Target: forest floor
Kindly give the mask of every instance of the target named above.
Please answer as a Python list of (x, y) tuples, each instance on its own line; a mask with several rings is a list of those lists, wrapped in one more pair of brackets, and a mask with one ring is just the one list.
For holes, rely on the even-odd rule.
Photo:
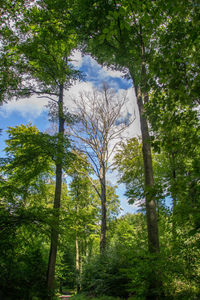
[[(71, 300), (120, 300), (120, 298), (118, 297), (102, 296), (98, 297), (88, 297), (82, 294), (79, 294), (72, 296)], [(63, 299), (65, 299), (64, 297)]]

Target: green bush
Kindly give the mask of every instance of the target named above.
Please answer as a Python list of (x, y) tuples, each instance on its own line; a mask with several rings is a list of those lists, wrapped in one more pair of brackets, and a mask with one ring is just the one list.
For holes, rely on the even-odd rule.
[(143, 299), (142, 296), (146, 295), (148, 284), (148, 276), (151, 271), (148, 262), (148, 258), (142, 257), (142, 255), (138, 256), (136, 254), (133, 258), (133, 254), (128, 251), (120, 251), (116, 249), (108, 251), (103, 257), (97, 256), (91, 260), (84, 268), (82, 276), (82, 283), (81, 281), (82, 290), (88, 294), (97, 296), (102, 295), (126, 298), (131, 295), (138, 296), (137, 300), (138, 299)]
[(45, 290), (46, 272), (47, 266), (45, 257), (43, 252), (39, 243), (31, 243), (30, 239), (26, 240), (23, 235), (17, 235), (14, 240), (11, 235), (9, 235), (6, 242), (5, 238), (0, 246), (0, 265), (1, 269), (0, 276), (0, 299), (9, 300), (15, 299), (18, 300), (31, 300), (35, 297), (39, 299), (45, 298)]

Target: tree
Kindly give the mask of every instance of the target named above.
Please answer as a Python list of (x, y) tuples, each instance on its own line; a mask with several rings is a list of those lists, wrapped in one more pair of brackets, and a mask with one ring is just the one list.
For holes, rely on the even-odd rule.
[(16, 24), (23, 15), (23, 9), (29, 7), (29, 1), (23, 1), (19, 0), (13, 1), (9, 1), (5, 0), (1, 5), (0, 12), (1, 17), (0, 22), (0, 31), (1, 37), (0, 50), (0, 103), (5, 102), (11, 99), (14, 95), (16, 90), (18, 90), (18, 94), (20, 94), (19, 90), (20, 90), (22, 82), (22, 76), (24, 64), (20, 56), (16, 51), (16, 46), (20, 39), (17, 29)]
[[(126, 0), (124, 1), (95, 1), (88, 3), (88, 1), (81, 1), (80, 6), (82, 13), (78, 18), (82, 24), (85, 17), (85, 26), (80, 26), (84, 36), (84, 41), (83, 45), (85, 52), (91, 53), (100, 63), (126, 72), (127, 76), (130, 76), (133, 81), (135, 93), (139, 110), (141, 127), (143, 158), (144, 162), (145, 198), (149, 251), (152, 253), (159, 253), (159, 239), (156, 208), (156, 203), (154, 197), (154, 182), (152, 162), (150, 139), (148, 124), (145, 114), (145, 104), (149, 99), (149, 92), (151, 87), (151, 83), (154, 79), (149, 68), (150, 62), (154, 53), (155, 29), (161, 25), (164, 21), (161, 2), (159, 1), (154, 2), (150, 1), (134, 1)], [(152, 289), (150, 286), (149, 298), (154, 297), (159, 289), (160, 282), (152, 277)], [(156, 278), (161, 277), (154, 274)], [(85, 15), (87, 10), (87, 19)]]
[[(177, 220), (177, 216), (185, 216), (184, 211), (189, 215), (189, 206), (193, 211), (194, 220), (198, 219), (199, 191), (198, 184), (199, 170), (196, 163), (199, 159), (199, 119), (198, 115), (199, 105), (199, 92), (196, 91), (199, 84), (199, 57), (197, 49), (199, 42), (197, 28), (199, 13), (199, 6), (195, 3), (184, 1), (177, 1), (172, 5), (165, 5), (164, 11), (168, 16), (168, 20), (165, 25), (157, 29), (159, 51), (156, 51), (153, 59), (151, 63), (151, 68), (157, 83), (151, 93), (149, 102), (146, 106), (147, 113), (151, 124), (151, 128), (154, 133), (153, 146), (155, 150), (164, 152), (168, 160), (170, 168), (168, 176), (169, 188), (170, 195), (173, 200), (174, 216), (174, 227)], [(192, 204), (189, 202), (193, 197)], [(180, 208), (181, 215), (178, 212)], [(177, 237), (175, 232), (174, 237)]]
[[(53, 158), (55, 138), (42, 133), (34, 126), (28, 125), (10, 127), (8, 131), (9, 137), (6, 142), (7, 146), (5, 150), (7, 157), (1, 160), (0, 201), (0, 209), (1, 219), (0, 223), (1, 247), (1, 256), (0, 258), (2, 267), (1, 282), (1, 290), (3, 298), (10, 298), (27, 299), (32, 296), (45, 297), (45, 281), (47, 264), (48, 246), (48, 232), (53, 223), (53, 217), (52, 208), (48, 206), (46, 201), (48, 193), (47, 183), (53, 172)], [(11, 283), (8, 288), (8, 282), (13, 282)], [(36, 264), (40, 264), (40, 269)]]
[[(14, 23), (15, 31), (19, 37), (17, 46), (10, 45), (10, 50), (19, 57), (23, 63), (19, 66), (22, 74), (23, 74), (19, 89), (17, 85), (10, 97), (23, 95), (28, 96), (35, 94), (49, 98), (53, 104), (54, 116), (58, 121), (58, 129), (56, 153), (56, 180), (54, 204), (55, 222), (55, 227), (52, 228), (51, 243), (47, 276), (47, 286), (51, 292), (54, 288), (54, 278), (58, 240), (59, 213), (61, 197), (62, 177), (62, 173), (64, 154), (64, 124), (66, 120), (63, 103), (64, 89), (68, 88), (77, 77), (79, 73), (73, 69), (68, 62), (68, 58), (72, 50), (76, 45), (76, 36), (68, 18), (65, 17), (66, 24), (68, 24), (68, 35), (63, 29), (62, 25), (57, 17), (63, 13), (62, 9), (55, 10), (49, 1), (33, 2), (30, 8), (24, 10), (19, 19)], [(59, 1), (54, 4), (59, 5)], [(16, 10), (15, 17), (17, 12)]]
[(9, 201), (14, 205), (17, 198), (17, 204), (26, 206), (26, 198), (30, 192), (37, 191), (37, 186), (38, 180), (41, 180), (43, 176), (45, 181), (47, 174), (52, 170), (54, 147), (55, 138), (42, 133), (34, 126), (28, 124), (9, 128), (7, 132), (9, 137), (6, 143), (7, 145), (5, 149), (7, 156), (5, 159), (1, 159), (1, 164), (2, 178), (1, 182), (3, 191), (9, 195)]
[(77, 292), (79, 292), (81, 287), (80, 285), (82, 269), (85, 257), (91, 253), (91, 248), (92, 244), (91, 235), (96, 235), (98, 230), (97, 228), (98, 210), (97, 205), (91, 196), (90, 190), (91, 184), (89, 178), (91, 170), (90, 166), (86, 158), (80, 155), (80, 157), (77, 156), (74, 160), (73, 163), (67, 171), (71, 176), (70, 189), (71, 201), (68, 205), (68, 212), (71, 216), (72, 220), (70, 227), (73, 232), (75, 243), (75, 248), (76, 256), (75, 260), (76, 278), (76, 284)]
[(132, 77), (140, 115), (142, 137), (144, 166), (145, 174), (146, 204), (146, 209), (148, 229), (148, 242), (150, 252), (154, 253), (159, 252), (159, 242), (155, 200), (153, 196), (154, 184), (152, 164), (150, 139), (147, 120), (145, 116), (145, 110), (144, 105), (148, 100), (148, 94), (150, 87), (149, 83), (151, 79), (148, 67), (153, 50), (154, 30), (163, 21), (159, 12), (159, 3), (155, 3), (151, 1), (134, 1), (134, 5), (132, 1), (107, 1), (103, 3), (98, 1), (89, 5), (85, 0), (82, 5), (84, 13), (87, 6), (87, 13), (91, 17), (87, 17), (84, 37), (87, 44), (85, 50), (92, 54), (101, 63), (119, 69), (123, 70)]
[(110, 167), (109, 163), (112, 155), (119, 142), (121, 134), (127, 127), (130, 122), (128, 114), (123, 117), (122, 112), (126, 99), (126, 95), (121, 95), (121, 98), (115, 94), (113, 90), (110, 89), (104, 84), (101, 91), (95, 90), (91, 93), (82, 93), (78, 100), (74, 100), (77, 108), (76, 114), (77, 116), (77, 121), (72, 128), (72, 133), (74, 137), (74, 142), (81, 141), (79, 149), (86, 154), (99, 181), (101, 189), (100, 193), (94, 184), (94, 187), (101, 200), (101, 229), (100, 248), (102, 254), (106, 247), (106, 211), (107, 213), (106, 204), (106, 176), (107, 172)]

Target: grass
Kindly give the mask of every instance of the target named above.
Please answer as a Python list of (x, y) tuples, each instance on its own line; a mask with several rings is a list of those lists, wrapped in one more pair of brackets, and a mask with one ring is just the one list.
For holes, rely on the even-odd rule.
[(71, 300), (120, 300), (120, 298), (119, 297), (115, 298), (117, 297), (106, 296), (92, 297), (93, 296), (89, 297), (83, 294), (79, 294), (77, 295), (76, 295), (72, 297), (71, 296)]

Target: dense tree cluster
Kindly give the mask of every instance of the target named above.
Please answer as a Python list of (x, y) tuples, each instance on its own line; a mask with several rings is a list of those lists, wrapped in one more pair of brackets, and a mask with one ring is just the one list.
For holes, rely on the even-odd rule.
[[(50, 120), (57, 124), (57, 131), (52, 134), (42, 132), (30, 124), (8, 128), (5, 155), (0, 161), (0, 299), (55, 299), (62, 291), (84, 292), (85, 296), (79, 294), (73, 298), (82, 299), (88, 296), (118, 297), (136, 299), (199, 299), (200, 265), (200, 163), (199, 89), (200, 83), (199, 70), (200, 60), (199, 51), (200, 41), (199, 34), (200, 6), (198, 1), (176, 0), (172, 1), (127, 0), (5, 0), (0, 6), (0, 71), (0, 103), (34, 95), (48, 99)], [(126, 96), (117, 94), (104, 83), (102, 90), (94, 90), (92, 94), (84, 93), (75, 102), (77, 109), (74, 115), (69, 113), (69, 108), (64, 105), (64, 93), (77, 80), (81, 80), (83, 75), (72, 66), (70, 56), (75, 49), (92, 56), (103, 66), (122, 71), (131, 80), (138, 105), (142, 137), (120, 141), (120, 136), (130, 121), (119, 122)], [(110, 184), (108, 169), (112, 166), (120, 173), (120, 182), (125, 184), (129, 202), (139, 204), (140, 212), (119, 217), (120, 203), (114, 186)], [(115, 158), (110, 159), (115, 151)]]

